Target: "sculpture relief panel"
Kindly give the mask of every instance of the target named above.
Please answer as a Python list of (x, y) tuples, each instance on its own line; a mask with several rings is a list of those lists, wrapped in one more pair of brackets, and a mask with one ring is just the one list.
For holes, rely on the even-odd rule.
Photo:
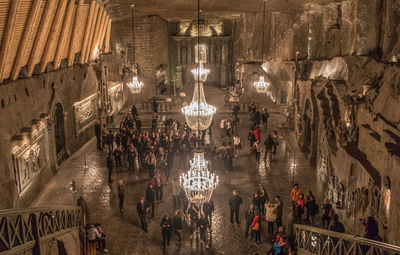
[(38, 130), (31, 134), (24, 140), (22, 144), (18, 144), (13, 148), (12, 152), (12, 156), (14, 168), (14, 175), (19, 194), (20, 193), (23, 192), (31, 182), (35, 176), (36, 176), (45, 168), (46, 164), (46, 154), (45, 131), (45, 124), (40, 123)]
[(79, 102), (74, 103), (73, 106), (74, 117), (76, 136), (77, 136), (91, 126), (96, 120), (96, 118), (98, 94), (97, 93)]
[(121, 101), (122, 103), (123, 97), (123, 88), (122, 83), (120, 83), (108, 89), (108, 92), (109, 100), (111, 103), (111, 105), (110, 114), (114, 114), (117, 110), (118, 111), (120, 106), (119, 105)]

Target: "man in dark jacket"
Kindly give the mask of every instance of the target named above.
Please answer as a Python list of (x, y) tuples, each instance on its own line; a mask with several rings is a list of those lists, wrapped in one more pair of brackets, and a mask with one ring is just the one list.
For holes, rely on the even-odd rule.
[(131, 109), (132, 118), (133, 117), (135, 117), (136, 116), (138, 112), (137, 113), (137, 109), (135, 105), (133, 105)]
[(233, 192), (233, 196), (229, 199), (230, 213), (230, 222), (233, 223), (233, 218), (235, 214), (235, 217), (236, 223), (240, 224), (239, 219), (239, 209), (240, 205), (243, 201), (241, 197), (237, 195), (237, 191), (235, 189)]
[(114, 163), (110, 153), (109, 155), (108, 153), (107, 160), (108, 176), (108, 180), (110, 184), (112, 182), (111, 175), (112, 177), (112, 172), (114, 165)]
[(203, 211), (205, 214), (209, 224), (209, 226), (207, 227), (211, 228), (212, 220), (212, 214), (214, 211), (214, 204), (212, 200), (210, 200), (210, 201), (203, 204)]
[(149, 208), (149, 204), (143, 199), (145, 198), (141, 198), (137, 205), (137, 211), (140, 219), (141, 225), (142, 230), (147, 233), (147, 221), (146, 216), (148, 212)]
[(270, 133), (264, 143), (265, 145), (265, 151), (264, 160), (265, 162), (267, 160), (268, 152), (270, 157), (269, 159), (271, 162), (272, 157), (272, 151), (274, 142), (272, 137)]
[(114, 135), (113, 135), (111, 130), (108, 130), (108, 133), (105, 138), (107, 146), (108, 146), (108, 153), (112, 153), (113, 151), (113, 147)]
[(344, 233), (345, 232), (344, 225), (339, 221), (339, 217), (338, 214), (334, 214), (332, 218), (333, 220), (330, 225), (328, 230), (340, 233)]
[(94, 126), (95, 132), (97, 143), (97, 148), (98, 150), (102, 150), (101, 145), (101, 126), (99, 121), (97, 121)]
[(151, 207), (152, 217), (154, 217), (155, 210), (154, 197), (154, 193), (155, 193), (153, 185), (150, 182), (146, 190), (146, 201)]
[(196, 204), (192, 203), (190, 208), (188, 209), (188, 213), (190, 217), (191, 234), (190, 239), (194, 238), (193, 237), (193, 235), (197, 227), (197, 223), (199, 216), (199, 209)]
[(164, 252), (166, 250), (166, 246), (169, 246), (171, 236), (172, 222), (168, 215), (164, 215), (163, 219), (161, 221), (160, 225), (162, 229), (162, 240), (163, 248)]
[(198, 221), (198, 227), (200, 230), (200, 239), (203, 243), (207, 249), (209, 248), (207, 238), (207, 229), (209, 225), (209, 223), (206, 217), (205, 213), (203, 213)]
[(179, 210), (176, 210), (172, 225), (174, 233), (178, 238), (178, 242), (182, 241), (181, 240), (181, 234), (183, 227), (181, 215)]

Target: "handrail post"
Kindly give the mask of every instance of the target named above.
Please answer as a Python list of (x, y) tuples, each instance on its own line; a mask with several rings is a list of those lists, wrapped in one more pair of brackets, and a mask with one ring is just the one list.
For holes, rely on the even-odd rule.
[(30, 216), (32, 219), (31, 224), (33, 237), (35, 241), (35, 245), (32, 250), (33, 255), (39, 255), (41, 254), (40, 247), (40, 239), (38, 222), (35, 213), (31, 213)]

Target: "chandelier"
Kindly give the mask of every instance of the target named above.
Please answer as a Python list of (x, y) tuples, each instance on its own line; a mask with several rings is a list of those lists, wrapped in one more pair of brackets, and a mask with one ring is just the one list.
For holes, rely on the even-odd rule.
[(134, 4), (131, 5), (132, 13), (132, 40), (133, 58), (133, 65), (134, 65), (133, 69), (134, 75), (132, 80), (133, 81), (127, 84), (132, 94), (136, 94), (140, 93), (143, 87), (143, 83), (141, 82), (139, 82), (137, 75), (137, 69), (135, 59), (136, 59), (135, 45), (134, 26)]
[(211, 124), (213, 116), (216, 112), (216, 108), (210, 105), (206, 102), (204, 94), (203, 85), (201, 82), (197, 82), (196, 81), (192, 100), (189, 105), (182, 108), (182, 112), (185, 116), (186, 121), (189, 127), (193, 130), (206, 130)]
[(209, 69), (205, 69), (203, 66), (203, 65), (202, 61), (199, 61), (199, 68), (196, 68), (191, 71), (193, 74), (196, 82), (205, 82), (210, 71)]
[(259, 79), (260, 80), (254, 83), (254, 87), (255, 87), (257, 92), (260, 93), (267, 93), (269, 85), (270, 84), (266, 82), (264, 78), (265, 77), (261, 75)]
[(204, 158), (204, 153), (200, 152), (195, 152), (193, 160), (190, 161), (190, 168), (188, 172), (180, 176), (180, 185), (182, 186), (189, 201), (200, 206), (207, 202), (211, 199), (212, 194), (218, 185), (220, 179), (214, 174), (209, 172), (207, 168), (208, 162)]
[(139, 81), (137, 76), (134, 76), (132, 80), (133, 81), (127, 84), (127, 85), (129, 88), (132, 94), (136, 94), (140, 93), (143, 86), (143, 83)]

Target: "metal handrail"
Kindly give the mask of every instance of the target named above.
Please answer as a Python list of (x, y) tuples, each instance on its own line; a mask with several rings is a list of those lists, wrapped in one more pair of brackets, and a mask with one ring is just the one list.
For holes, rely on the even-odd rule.
[[(294, 224), (296, 235), (297, 248), (308, 250), (310, 252), (318, 254), (341, 254), (342, 250), (352, 250), (352, 253), (349, 252), (344, 254), (361, 254), (359, 250), (362, 247), (369, 247), (369, 252), (365, 254), (388, 254), (400, 254), (400, 247), (395, 245), (368, 239), (348, 234), (339, 233), (320, 228), (304, 225)], [(324, 249), (322, 252), (320, 247), (328, 245), (332, 246), (328, 249)], [(320, 243), (322, 239), (324, 243)]]
[(83, 226), (83, 221), (81, 208), (72, 206), (69, 207), (63, 206), (57, 207), (44, 207), (20, 209), (14, 209), (0, 210), (0, 254), (14, 254), (31, 250), (35, 254), (40, 254), (40, 247), (39, 243), (47, 242), (55, 237), (68, 233)]

